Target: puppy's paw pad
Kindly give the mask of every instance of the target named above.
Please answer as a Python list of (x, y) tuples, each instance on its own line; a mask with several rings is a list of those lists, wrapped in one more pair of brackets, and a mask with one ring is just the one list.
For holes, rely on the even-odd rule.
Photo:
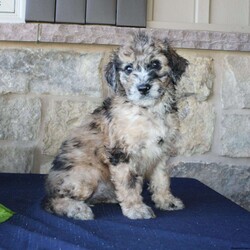
[(156, 217), (152, 209), (149, 207), (143, 204), (144, 205), (135, 205), (129, 208), (124, 208), (123, 210), (123, 214), (129, 218), (132, 219), (149, 219), (154, 218)]

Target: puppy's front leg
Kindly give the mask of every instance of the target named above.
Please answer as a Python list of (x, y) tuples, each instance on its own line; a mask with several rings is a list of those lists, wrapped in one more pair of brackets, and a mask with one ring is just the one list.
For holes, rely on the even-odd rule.
[(152, 199), (154, 202), (156, 207), (163, 210), (179, 210), (184, 208), (184, 205), (181, 200), (173, 196), (170, 190), (170, 180), (166, 167), (166, 158), (159, 163), (153, 171), (150, 181), (150, 190), (152, 193)]
[(143, 178), (130, 170), (129, 164), (123, 163), (118, 164), (118, 165), (110, 167), (112, 180), (115, 186), (117, 198), (120, 204), (122, 211), (124, 215), (131, 219), (149, 219), (155, 217), (154, 213), (151, 208), (144, 204), (142, 200), (141, 191), (142, 193)]

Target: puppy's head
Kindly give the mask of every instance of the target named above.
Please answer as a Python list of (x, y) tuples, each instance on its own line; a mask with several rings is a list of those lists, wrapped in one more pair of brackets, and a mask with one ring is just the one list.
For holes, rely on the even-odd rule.
[(111, 60), (106, 67), (106, 73), (105, 71), (106, 80), (113, 90), (115, 94), (126, 96), (128, 100), (138, 105), (146, 107), (155, 105), (165, 94), (168, 90), (173, 89), (173, 87), (180, 79), (188, 64), (188, 61), (177, 54), (169, 44), (167, 40), (163, 41), (149, 36), (144, 33), (137, 33), (129, 44), (123, 46), (113, 53)]

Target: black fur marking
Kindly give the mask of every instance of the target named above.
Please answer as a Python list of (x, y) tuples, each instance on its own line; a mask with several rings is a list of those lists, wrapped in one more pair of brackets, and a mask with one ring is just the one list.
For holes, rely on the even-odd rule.
[(112, 102), (111, 98), (107, 98), (103, 103), (103, 110), (104, 114), (108, 121), (111, 121), (112, 120), (112, 116), (111, 111)]
[(91, 122), (89, 125), (90, 130), (95, 130), (99, 129), (99, 125), (95, 122)]
[(92, 114), (98, 114), (102, 112), (103, 111), (107, 111), (110, 107), (112, 102), (111, 98), (108, 98), (104, 100), (102, 106), (99, 107), (94, 110)]
[(66, 149), (69, 145), (69, 141), (67, 140), (65, 140), (62, 144), (60, 148), (62, 151), (65, 147)]
[(175, 100), (171, 105), (171, 109), (172, 109), (170, 113), (174, 113), (178, 112), (178, 108), (177, 103)]
[(42, 199), (41, 204), (42, 208), (51, 213), (54, 213), (55, 212), (53, 207), (51, 203), (50, 197), (46, 197), (48, 196), (45, 197)]
[(119, 164), (120, 163), (129, 163), (129, 156), (125, 153), (119, 148), (116, 147), (110, 150), (109, 151), (109, 156), (110, 154), (109, 160), (111, 164), (115, 166)]
[(129, 179), (128, 182), (128, 188), (133, 189), (136, 187), (137, 179), (138, 176), (135, 174), (130, 173)]
[(180, 56), (175, 52), (175, 50), (168, 46), (168, 49), (165, 51), (163, 51), (168, 60), (168, 63), (172, 71), (172, 74), (170, 74), (173, 83), (176, 84), (180, 79), (182, 75), (185, 71), (189, 63), (187, 60)]
[(103, 105), (104, 106), (102, 106), (104, 110), (106, 110), (110, 109), (112, 103), (112, 99), (110, 98), (108, 98), (104, 100)]
[(171, 208), (177, 208), (177, 207), (174, 203), (170, 203), (169, 206)]
[(108, 99), (104, 100), (103, 105), (94, 110), (92, 114), (94, 115), (96, 114), (103, 113), (103, 114), (107, 119), (109, 121), (113, 120), (112, 119), (112, 115), (111, 111), (112, 105), (112, 99), (110, 98), (106, 98)]
[(72, 146), (76, 148), (80, 148), (83, 147), (84, 143), (83, 145), (83, 142), (82, 142), (76, 138), (75, 138), (71, 140)]
[(124, 70), (122, 67), (122, 64), (118, 57), (116, 53), (114, 53), (113, 56), (112, 60), (108, 63), (105, 69), (105, 77), (109, 85), (115, 93), (120, 95), (121, 96), (126, 96), (126, 94), (125, 90), (117, 78), (117, 75), (119, 71)]
[(159, 137), (157, 141), (157, 144), (161, 146), (164, 144), (164, 139), (160, 137)]
[(74, 166), (64, 157), (61, 156), (63, 155), (57, 155), (54, 160), (52, 164), (52, 170), (57, 171), (62, 171), (60, 170), (68, 171)]
[(107, 65), (105, 69), (105, 77), (108, 83), (115, 92), (116, 90), (116, 68), (115, 63), (114, 61), (110, 61)]
[(117, 73), (121, 68), (121, 63), (116, 53), (114, 53), (113, 56), (112, 60), (108, 63), (105, 69), (105, 77), (108, 83), (115, 93), (118, 89), (117, 82)]
[(158, 79), (159, 77), (157, 73), (153, 70), (151, 70), (148, 74), (149, 78), (148, 81), (150, 82), (154, 80), (154, 79)]

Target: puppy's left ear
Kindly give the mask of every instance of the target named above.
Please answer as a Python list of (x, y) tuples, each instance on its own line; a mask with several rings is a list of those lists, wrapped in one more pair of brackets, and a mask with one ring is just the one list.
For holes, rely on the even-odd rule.
[(170, 46), (168, 42), (165, 42), (165, 49), (164, 53), (168, 60), (168, 63), (171, 69), (171, 77), (174, 84), (175, 84), (180, 80), (183, 73), (185, 72), (186, 68), (189, 64), (188, 60), (187, 60), (176, 53), (176, 51)]
[(116, 66), (113, 58), (107, 65), (105, 69), (105, 77), (108, 83), (113, 90), (115, 93), (117, 88), (116, 75)]

